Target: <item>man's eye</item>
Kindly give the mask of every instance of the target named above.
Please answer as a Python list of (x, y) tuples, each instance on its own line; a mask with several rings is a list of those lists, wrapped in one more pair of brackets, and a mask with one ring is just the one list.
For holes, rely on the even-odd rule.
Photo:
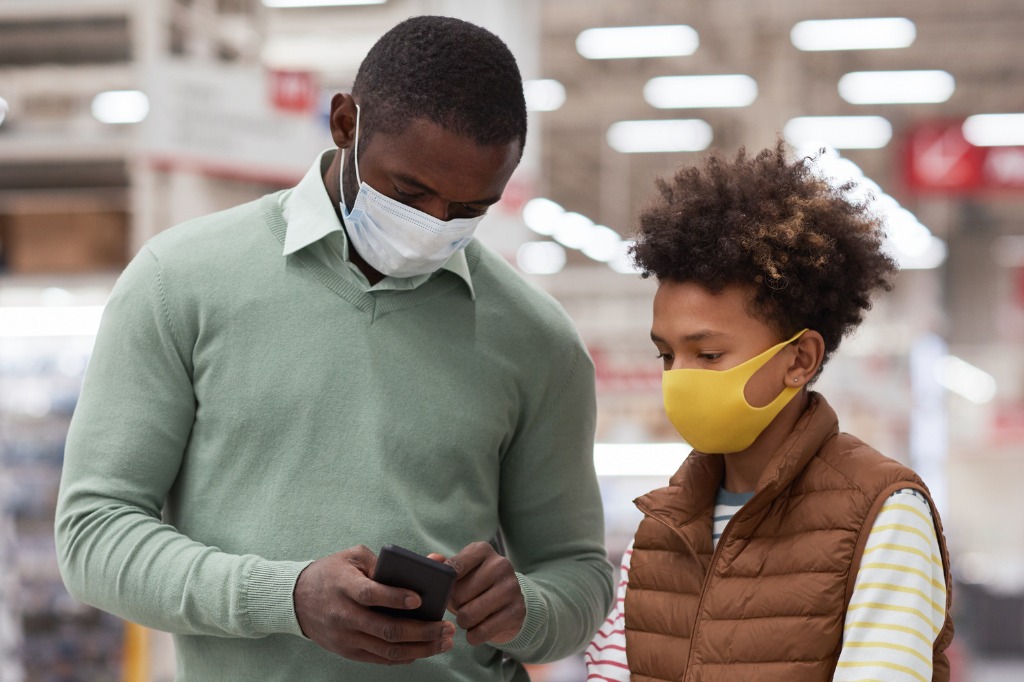
[(411, 199), (416, 198), (422, 195), (422, 192), (408, 192), (403, 190), (397, 186), (393, 186), (395, 193), (400, 197), (406, 199)]

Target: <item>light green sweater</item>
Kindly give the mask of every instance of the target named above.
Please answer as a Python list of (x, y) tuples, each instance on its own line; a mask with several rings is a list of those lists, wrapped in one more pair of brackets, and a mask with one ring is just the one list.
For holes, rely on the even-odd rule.
[[(286, 227), (275, 194), (261, 200), (184, 224), (153, 239), (125, 270), (109, 300), (68, 438), (56, 520), (59, 561), (67, 587), (76, 598), (145, 625), (177, 634), (178, 680), (360, 680), (526, 680), (523, 668), (502, 656), (530, 663), (563, 657), (583, 648), (609, 610), (613, 573), (603, 550), (603, 519), (592, 461), (594, 418), (593, 367), (568, 319), (553, 300), (526, 284), (500, 258), (474, 241), (466, 250), (477, 300), (454, 274), (443, 272), (417, 289), (373, 298), (305, 252), (281, 256)], [(313, 559), (362, 543), (377, 552), (385, 542), (450, 555), (473, 541), (492, 539), (500, 526), (523, 590), (529, 614), (520, 635), (507, 645), (470, 647), (460, 633), (452, 651), (407, 666), (385, 667), (349, 662), (302, 638), (293, 610), (292, 591), (299, 572)]]

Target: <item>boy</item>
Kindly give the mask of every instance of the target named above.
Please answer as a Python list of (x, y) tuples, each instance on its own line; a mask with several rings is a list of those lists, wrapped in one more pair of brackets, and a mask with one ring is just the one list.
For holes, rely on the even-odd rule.
[(664, 364), (663, 387), (666, 414), (693, 450), (666, 487), (635, 500), (645, 516), (626, 555), (615, 609), (586, 651), (591, 680), (644, 682), (659, 680), (949, 680), (945, 651), (952, 638), (949, 563), (938, 516), (925, 485), (915, 473), (838, 428), (836, 415), (823, 396), (808, 390), (843, 338), (858, 326), (874, 289), (887, 289), (896, 265), (882, 250), (883, 226), (877, 216), (816, 175), (808, 158), (790, 162), (781, 144), (752, 158), (741, 151), (733, 163), (712, 154), (701, 167), (682, 169), (671, 182), (659, 181), (660, 197), (642, 215), (634, 256), (644, 275), (658, 278), (651, 337)]

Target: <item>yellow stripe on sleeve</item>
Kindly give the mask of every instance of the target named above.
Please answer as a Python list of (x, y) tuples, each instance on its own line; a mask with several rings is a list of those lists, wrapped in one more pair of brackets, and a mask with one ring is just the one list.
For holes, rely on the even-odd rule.
[(866, 563), (861, 565), (860, 570), (863, 571), (867, 569), (875, 569), (904, 572), (915, 575), (925, 580), (938, 590), (945, 592), (945, 584), (937, 580), (920, 570), (898, 564), (882, 563)]
[(919, 659), (927, 666), (931, 665), (932, 661), (924, 656), (918, 651), (910, 647), (883, 642), (851, 642), (846, 645), (852, 648), (881, 648), (894, 650), (909, 654)]
[[(919, 639), (929, 647), (933, 646), (934, 640), (927, 637), (918, 630), (910, 627), (900, 625), (870, 622), (868, 621), (854, 621), (845, 625), (844, 632), (853, 628), (862, 628), (871, 630), (878, 629), (882, 629), (900, 632), (911, 635)], [(849, 642), (843, 645), (845, 647), (854, 643)]]
[(880, 543), (864, 550), (864, 555), (883, 549), (889, 549), (897, 551), (901, 551), (919, 556), (926, 561), (930, 561), (940, 567), (942, 567), (942, 559), (935, 555), (930, 555), (918, 549), (904, 545), (888, 543)]
[(923, 682), (931, 682), (923, 676), (911, 668), (887, 662), (880, 661), (878, 662), (842, 662), (838, 663), (838, 667), (846, 668), (869, 667), (880, 667), (905, 673)]
[(862, 609), (871, 608), (887, 611), (895, 612), (908, 613), (917, 616), (928, 625), (928, 627), (932, 630), (934, 635), (938, 635), (940, 629), (935, 627), (932, 623), (929, 617), (920, 611), (911, 607), (896, 606), (877, 602), (865, 602), (850, 605), (847, 610), (849, 612)]
[(898, 510), (911, 512), (920, 518), (924, 522), (930, 526), (934, 526), (932, 519), (913, 506), (900, 503), (893, 503), (891, 504), (885, 503), (879, 513), (879, 517), (888, 510)]
[(940, 605), (923, 592), (916, 589), (885, 583), (857, 583), (857, 589), (860, 590), (869, 588), (873, 588), (910, 594), (920, 597), (924, 601), (928, 603), (938, 612), (944, 615), (945, 609), (944, 603)]

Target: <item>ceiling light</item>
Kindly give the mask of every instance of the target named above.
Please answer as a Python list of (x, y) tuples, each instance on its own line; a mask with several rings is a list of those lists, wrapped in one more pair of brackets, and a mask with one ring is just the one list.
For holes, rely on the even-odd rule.
[(558, 109), (565, 103), (566, 93), (564, 86), (559, 81), (551, 79), (524, 80), (523, 86), (527, 109), (531, 111), (553, 111)]
[(564, 246), (573, 249), (579, 249), (587, 242), (590, 232), (594, 226), (593, 220), (577, 212), (566, 212), (560, 216), (552, 236), (557, 241)]
[(535, 198), (528, 201), (524, 206), (522, 212), (523, 220), (529, 229), (542, 236), (549, 236), (553, 235), (558, 226), (561, 216), (565, 214), (565, 210), (560, 205), (553, 201), (545, 198)]
[(840, 78), (838, 85), (838, 90), (843, 99), (852, 104), (919, 103), (938, 103), (947, 101), (952, 95), (955, 89), (955, 81), (952, 75), (942, 70), (851, 72)]
[(519, 246), (516, 257), (517, 265), (522, 272), (529, 274), (547, 275), (559, 273), (564, 267), (566, 262), (566, 253), (562, 246), (556, 243), (548, 241), (540, 241), (538, 242), (525, 242)]
[(0, 124), (1, 126), (9, 110), (8, 103), (0, 96)]
[(687, 108), (742, 107), (749, 106), (757, 98), (758, 90), (756, 81), (748, 75), (698, 75), (696, 76), (676, 76), (658, 77), (650, 79), (644, 87), (644, 98), (651, 105), (658, 108)]
[(1008, 114), (983, 114), (971, 116), (966, 119), (962, 128), (965, 139), (972, 144), (978, 146), (1024, 146), (1024, 114), (1018, 113)]
[(579, 54), (588, 59), (610, 59), (678, 56), (692, 55), (699, 45), (699, 38), (697, 32), (689, 26), (683, 25), (595, 28), (582, 31), (577, 38), (576, 47)]
[(94, 336), (98, 330), (104, 306), (11, 306), (0, 308), (0, 337), (54, 337), (77, 336)]
[(699, 119), (679, 119), (675, 120), (656, 120), (622, 121), (612, 124), (607, 131), (607, 142), (615, 150), (624, 153), (701, 151), (709, 146), (713, 138), (712, 128), (707, 122)]
[(864, 18), (859, 19), (819, 20), (802, 21), (795, 24), (790, 33), (791, 41), (798, 49), (806, 51), (856, 50), (904, 48), (910, 46), (916, 38), (916, 29), (913, 22), (905, 18)]
[(685, 442), (674, 443), (646, 443), (616, 444), (600, 443), (594, 444), (594, 462), (597, 476), (649, 476), (667, 478), (676, 472), (684, 459), (688, 456), (690, 448)]
[(262, 0), (262, 5), (273, 8), (291, 8), (345, 6), (370, 5), (384, 4), (388, 0)]
[(139, 123), (145, 119), (149, 111), (149, 101), (146, 95), (140, 91), (134, 90), (117, 90), (104, 92), (95, 96), (91, 105), (91, 110), (94, 117), (101, 122), (111, 124)]
[(641, 271), (635, 263), (629, 251), (636, 243), (632, 240), (623, 240), (618, 247), (618, 253), (607, 263), (612, 270), (621, 274), (639, 274)]
[(821, 117), (799, 117), (792, 119), (785, 125), (783, 133), (787, 140), (794, 146), (807, 146), (811, 145), (830, 146), (839, 149), (875, 149), (885, 147), (892, 137), (892, 127), (887, 119), (877, 116), (823, 116)]
[(615, 230), (603, 225), (595, 225), (589, 232), (586, 243), (580, 249), (584, 255), (596, 261), (603, 262), (609, 262), (617, 256), (622, 250), (622, 238)]
[(963, 360), (955, 356), (949, 355), (940, 360), (937, 367), (937, 379), (943, 386), (975, 403), (982, 404), (990, 402), (995, 396), (997, 392), (997, 383), (993, 376)]

